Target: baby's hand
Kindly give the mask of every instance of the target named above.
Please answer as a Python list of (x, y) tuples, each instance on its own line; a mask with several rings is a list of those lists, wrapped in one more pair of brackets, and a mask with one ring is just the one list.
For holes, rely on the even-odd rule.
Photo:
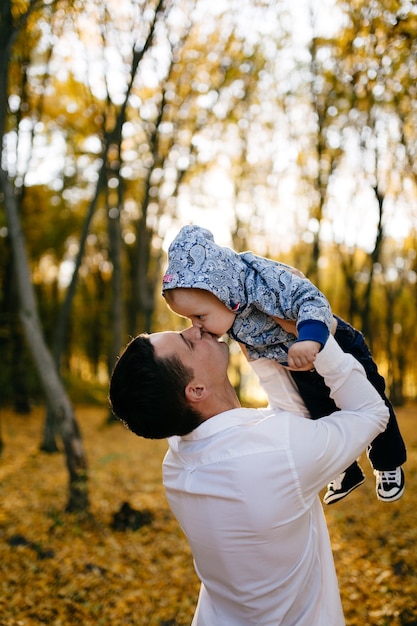
[(321, 344), (318, 342), (310, 340), (304, 340), (293, 344), (288, 351), (288, 366), (292, 369), (306, 369), (306, 367), (313, 368), (314, 361), (316, 356), (320, 350)]

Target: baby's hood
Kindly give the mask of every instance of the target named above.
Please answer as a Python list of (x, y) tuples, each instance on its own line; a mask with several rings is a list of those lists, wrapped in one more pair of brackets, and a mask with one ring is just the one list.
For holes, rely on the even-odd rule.
[(176, 288), (197, 288), (206, 290), (212, 293), (230, 310), (236, 312), (245, 305), (245, 297), (244, 286), (246, 266), (238, 253), (226, 247), (222, 247), (215, 243), (213, 235), (209, 230), (195, 225), (187, 225), (182, 228), (170, 245), (168, 251), (168, 265), (163, 278), (162, 292)]

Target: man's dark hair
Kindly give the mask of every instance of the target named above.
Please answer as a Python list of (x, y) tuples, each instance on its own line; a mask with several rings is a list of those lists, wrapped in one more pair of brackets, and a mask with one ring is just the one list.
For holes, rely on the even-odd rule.
[(192, 380), (193, 371), (185, 367), (175, 355), (161, 359), (157, 357), (147, 334), (142, 334), (131, 341), (120, 356), (114, 368), (110, 382), (109, 397), (113, 412), (133, 433), (146, 438), (159, 439), (175, 435), (186, 435), (201, 423), (202, 416), (190, 406), (185, 397), (185, 387)]

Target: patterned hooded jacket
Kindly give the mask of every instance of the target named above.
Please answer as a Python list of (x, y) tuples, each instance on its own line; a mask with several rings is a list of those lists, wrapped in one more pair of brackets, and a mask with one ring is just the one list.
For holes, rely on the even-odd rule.
[[(169, 246), (168, 255), (168, 264), (163, 280), (163, 291), (176, 288), (196, 288), (210, 291), (230, 310), (236, 314), (234, 324), (228, 332), (229, 336), (245, 345), (250, 359), (269, 358), (286, 365), (288, 348), (296, 341), (313, 340), (324, 345), (328, 338), (333, 318), (330, 306), (326, 298), (308, 279), (296, 276), (287, 265), (255, 255), (251, 252), (238, 253), (226, 247), (222, 247), (215, 243), (212, 233), (205, 228), (190, 225), (182, 228)], [(298, 337), (286, 332), (271, 316), (296, 321)]]

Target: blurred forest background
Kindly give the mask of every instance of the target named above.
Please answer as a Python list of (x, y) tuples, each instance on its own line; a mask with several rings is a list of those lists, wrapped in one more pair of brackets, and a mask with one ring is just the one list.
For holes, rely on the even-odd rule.
[[(69, 475), (68, 510), (89, 510), (88, 469), (74, 406), (80, 397), (105, 404), (107, 379), (121, 349), (132, 335), (183, 324), (169, 313), (159, 294), (167, 244), (184, 223), (195, 222), (212, 229), (219, 243), (277, 258), (298, 267), (327, 294), (334, 310), (363, 331), (386, 380), (392, 401), (398, 406), (417, 396), (417, 287), (417, 5), (409, 0), (227, 0), (2, 0), (0, 31), (0, 339), (2, 366), (0, 373), (1, 405), (23, 414), (39, 403), (47, 405), (41, 448), (52, 453), (62, 439)], [(246, 377), (236, 362), (234, 376), (243, 399), (250, 396)]]
[[(195, 222), (211, 229), (220, 244), (269, 256), (297, 266), (327, 294), (334, 311), (363, 331), (386, 382), (408, 442), (407, 487), (405, 498), (389, 506), (376, 502), (373, 478), (327, 515), (348, 625), (417, 625), (414, 493), (417, 475), (414, 403), (417, 395), (417, 244), (417, 4), (413, 0), (0, 0), (0, 487), (0, 624), (121, 624), (175, 626), (190, 623), (198, 587), (187, 545), (165, 502), (159, 473), (165, 442), (143, 442), (112, 421), (107, 404), (107, 380), (121, 348), (136, 333), (183, 326), (184, 322), (169, 313), (159, 293), (167, 246), (182, 225)], [(232, 378), (244, 402), (260, 402), (253, 381), (232, 345)], [(116, 512), (123, 499), (146, 519), (137, 531), (128, 514), (125, 529), (116, 524)]]

